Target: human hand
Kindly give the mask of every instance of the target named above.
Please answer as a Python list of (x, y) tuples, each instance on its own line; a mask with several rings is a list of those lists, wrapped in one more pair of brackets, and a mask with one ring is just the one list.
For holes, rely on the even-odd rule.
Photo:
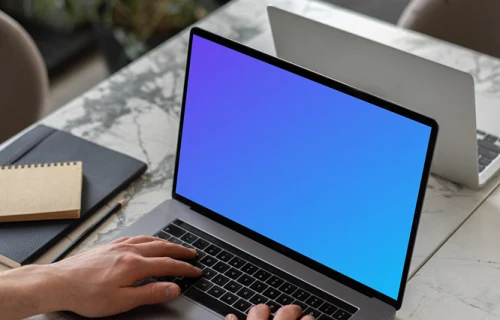
[(197, 254), (196, 250), (183, 247), (158, 238), (146, 236), (140, 236), (129, 238), (120, 238), (111, 243), (46, 266), (47, 272), (51, 274), (51, 279), (53, 286), (52, 292), (46, 292), (57, 298), (57, 310), (64, 310), (71, 311), (86, 317), (103, 317), (127, 311), (142, 305), (162, 303), (177, 298), (180, 294), (180, 289), (176, 284), (167, 282), (156, 282), (138, 287), (132, 287), (136, 282), (151, 277), (176, 276), (197, 277), (201, 276), (201, 270), (187, 263), (175, 259), (187, 260), (195, 258)]
[[(281, 308), (275, 313), (274, 320), (295, 320), (299, 319), (306, 320), (314, 320), (314, 317), (307, 315), (301, 318), (303, 312), (299, 306), (295, 305), (289, 305)], [(268, 306), (264, 304), (260, 304), (251, 308), (248, 314), (247, 320), (268, 320), (271, 314), (270, 310)], [(232, 314), (226, 316), (225, 320), (238, 320), (236, 316)]]

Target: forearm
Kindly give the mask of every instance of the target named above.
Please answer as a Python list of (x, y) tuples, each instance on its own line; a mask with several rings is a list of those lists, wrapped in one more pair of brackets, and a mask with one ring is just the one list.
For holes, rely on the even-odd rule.
[(39, 266), (33, 265), (0, 273), (0, 311), (1, 319), (6, 320), (13, 320), (22, 319), (33, 315), (55, 311), (61, 308), (61, 298), (58, 294), (56, 278), (49, 268), (45, 266)]

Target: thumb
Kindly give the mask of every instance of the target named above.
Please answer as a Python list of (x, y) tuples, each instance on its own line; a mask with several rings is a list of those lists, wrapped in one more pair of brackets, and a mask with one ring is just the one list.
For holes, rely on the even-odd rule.
[(157, 304), (169, 301), (174, 299), (180, 296), (180, 289), (178, 285), (174, 283), (164, 282), (157, 282), (155, 283), (151, 283), (143, 286), (132, 288), (127, 288), (123, 303), (129, 305), (130, 309), (143, 305)]

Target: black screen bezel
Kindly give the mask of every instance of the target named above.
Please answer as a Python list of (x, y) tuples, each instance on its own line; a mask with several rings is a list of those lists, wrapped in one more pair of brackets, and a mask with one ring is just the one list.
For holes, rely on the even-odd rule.
[[(173, 198), (189, 206), (195, 211), (286, 256), (367, 296), (376, 298), (392, 306), (398, 310), (401, 308), (417, 232), (431, 164), (438, 132), (438, 125), (435, 120), (351, 87), (347, 85), (254, 49), (199, 28), (193, 27), (190, 33), (184, 85), (184, 89), (178, 137), (172, 193)], [(431, 132), (418, 196), (403, 271), (397, 300), (390, 297), (336, 271), (309, 258), (276, 242), (182, 196), (176, 192), (178, 169), (184, 119), (185, 104), (188, 88), (188, 80), (190, 68), (192, 41), (194, 35), (198, 36), (269, 64), (329, 87), (408, 118), (431, 127)]]

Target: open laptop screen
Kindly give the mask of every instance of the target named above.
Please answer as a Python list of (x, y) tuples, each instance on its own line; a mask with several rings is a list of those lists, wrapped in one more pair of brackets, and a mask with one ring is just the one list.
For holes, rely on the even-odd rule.
[(398, 299), (404, 265), (431, 133), (431, 127), (351, 96), (193, 34), (180, 144), (175, 193), (219, 214), (394, 299)]

